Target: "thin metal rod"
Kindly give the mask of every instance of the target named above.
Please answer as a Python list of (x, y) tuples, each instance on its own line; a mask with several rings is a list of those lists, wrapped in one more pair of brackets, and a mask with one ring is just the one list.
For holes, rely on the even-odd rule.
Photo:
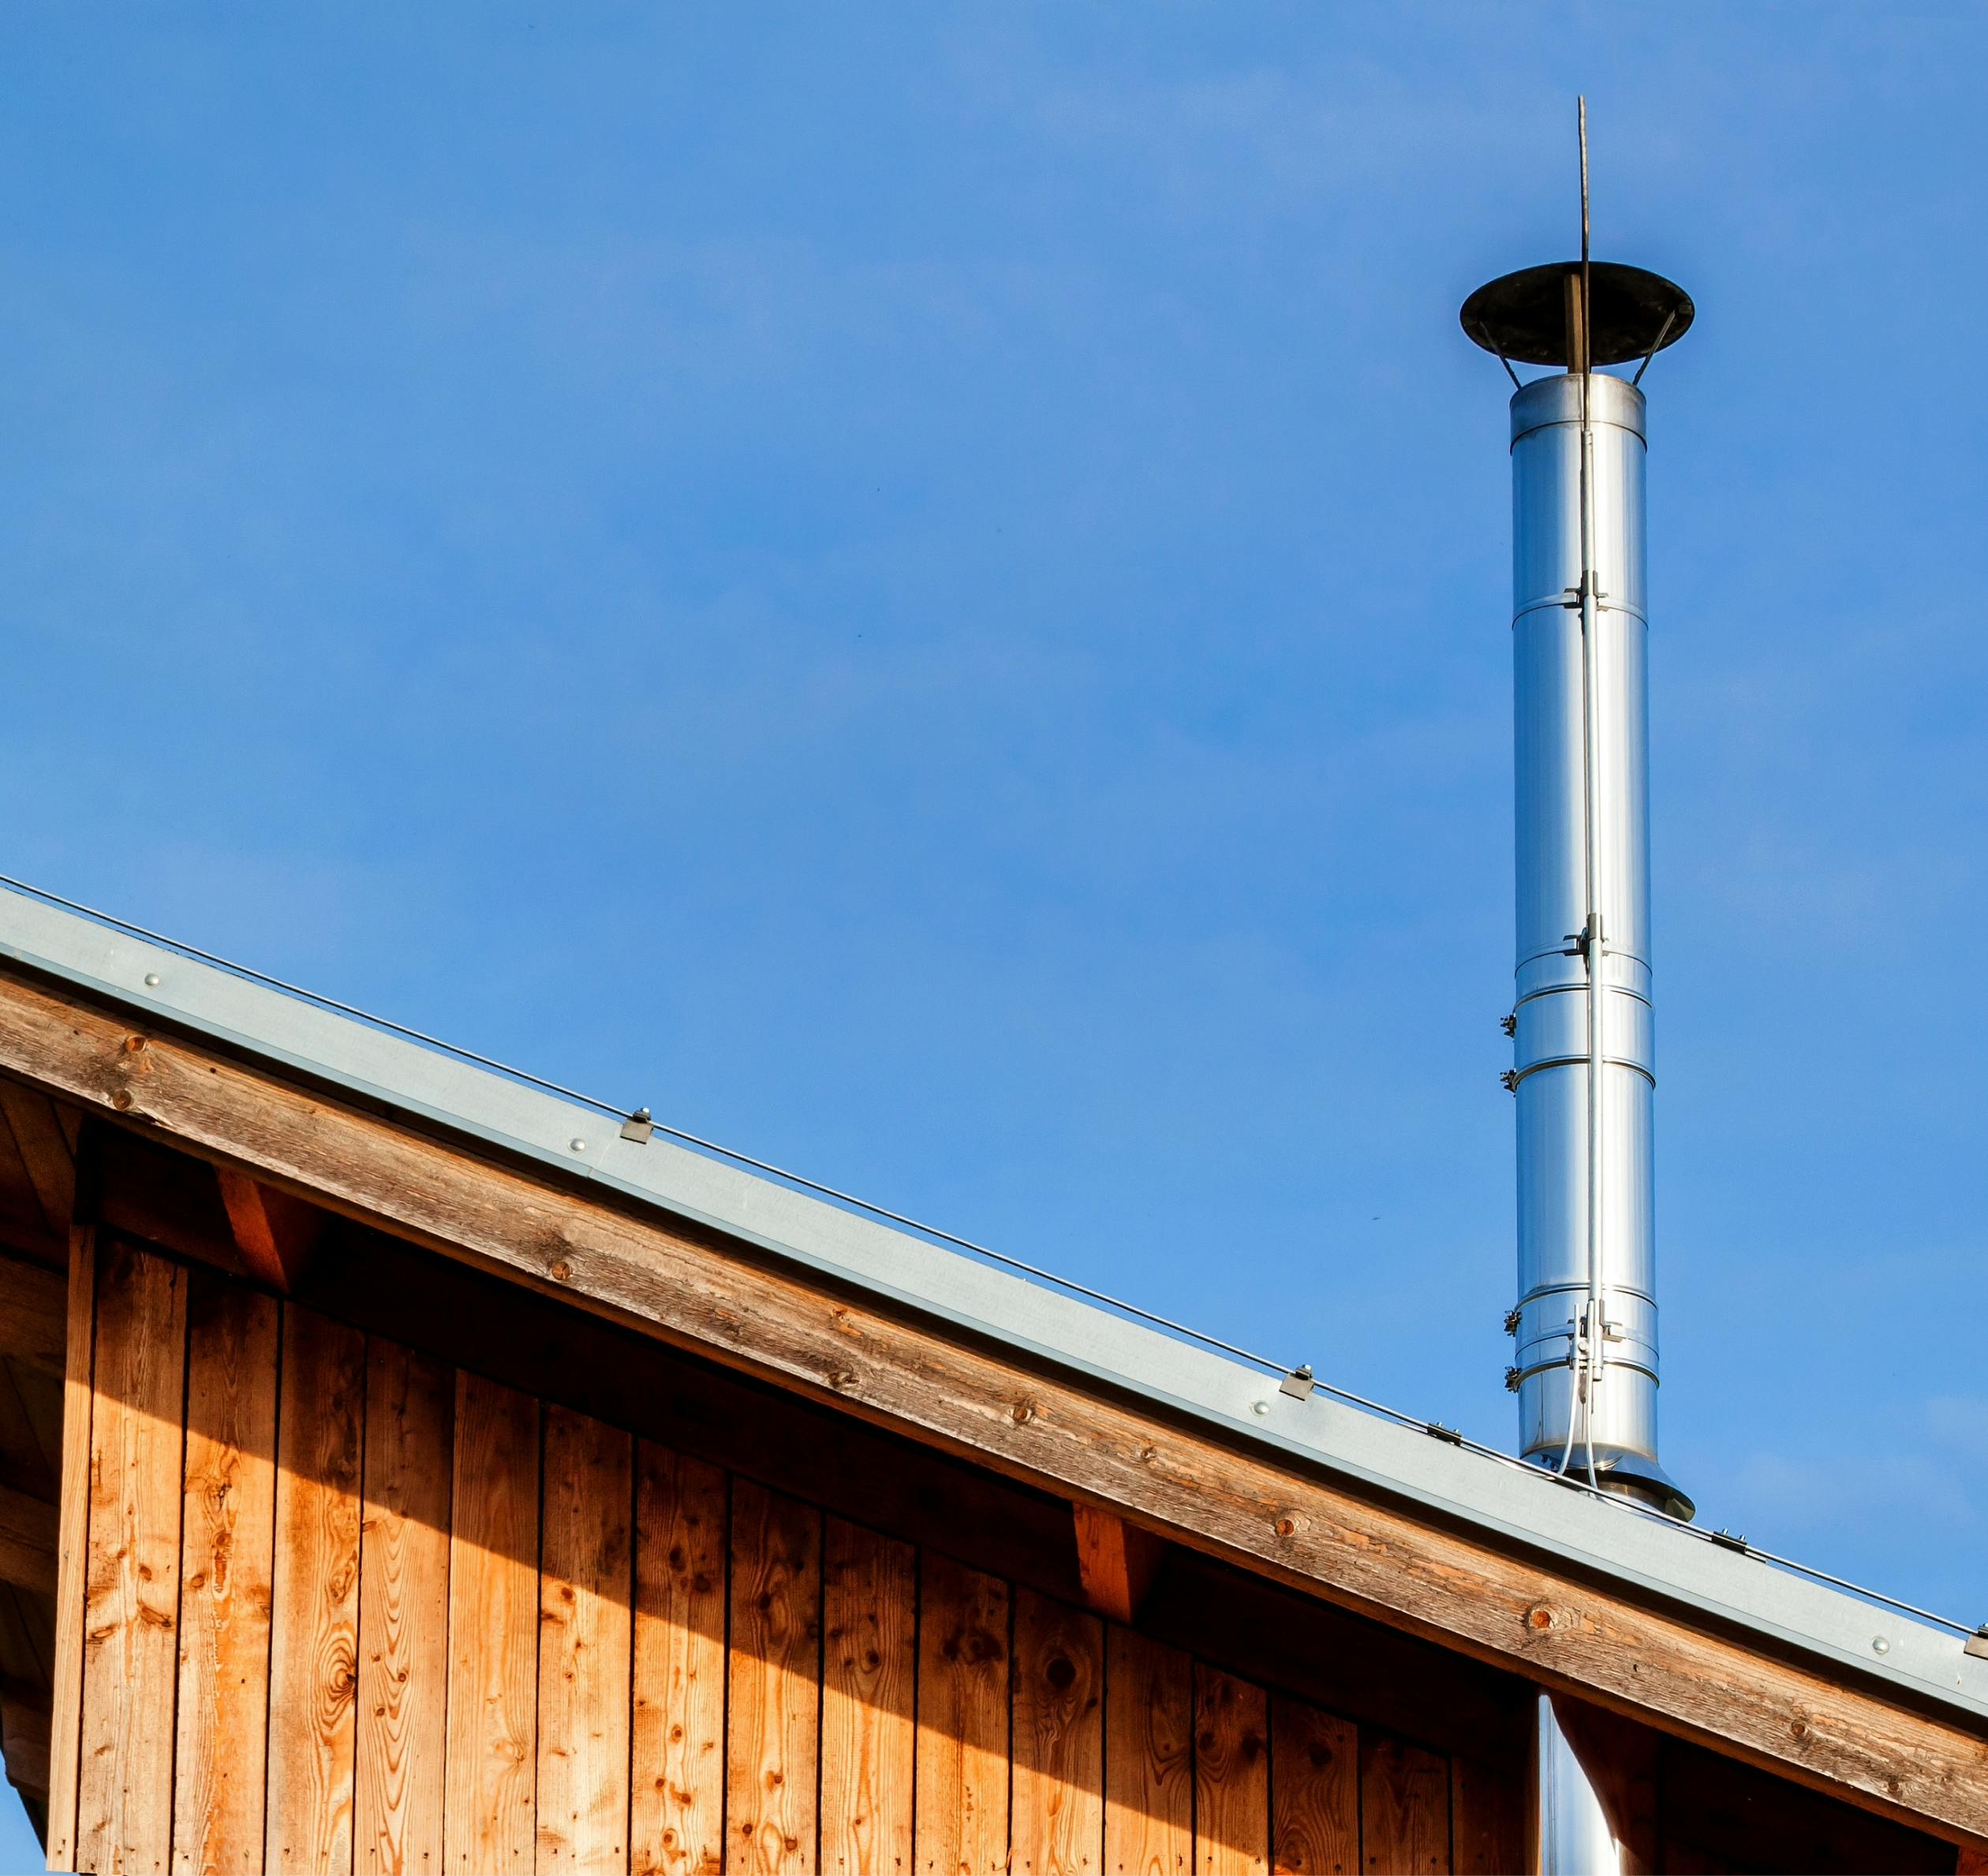
[(1571, 1411), (1581, 1412), (1589, 1484), (1599, 1489), (1593, 1433), (1605, 1358), (1605, 1325), (1602, 1297), (1604, 1089), (1603, 970), (1605, 934), (1600, 904), (1602, 862), (1599, 806), (1601, 651), (1598, 626), (1594, 548), (1590, 213), (1585, 96), (1577, 104), (1581, 204), (1581, 276), (1577, 355), (1568, 362), (1579, 367), (1580, 379), (1579, 481), (1580, 530), (1579, 606), (1583, 651), (1583, 779), (1587, 914), (1584, 947), (1587, 974), (1587, 1232), (1588, 1292), (1584, 1323), (1575, 1326), (1575, 1351), (1579, 1364)]
[[(627, 1116), (630, 1112), (270, 975), (9, 876), (0, 874), (0, 886), (80, 914), (97, 923), (405, 1037), (612, 1116)], [(732, 1162), (749, 1167), (1000, 1264), (1281, 1376), (1299, 1370), (1067, 1278), (693, 1134), (657, 1123), (654, 1130)], [(1975, 1627), (1748, 1543), (1740, 1553), (1967, 1637)], [(1658, 1521), (1703, 1542), (1721, 1542), (1721, 1537), (1656, 1508), (1568, 1475), (1560, 1482), (1620, 1512)], [(1314, 1390), (1414, 1430), (1430, 1432), (1432, 1422), (1315, 1377)], [(1538, 1476), (1541, 1468), (1521, 1458), (1445, 1429), (1446, 1442), (1503, 1467)]]
[(1516, 389), (1523, 389), (1523, 386), (1510, 361), (1487, 327), (1480, 322), (1477, 329), (1479, 340), (1493, 351)]
[(1591, 354), (1591, 317), (1590, 208), (1588, 157), (1585, 98), (1583, 95), (1577, 99), (1577, 121), (1579, 153), (1581, 209), (1581, 256), (1583, 327), (1583, 372)]
[(1676, 317), (1676, 312), (1674, 306), (1667, 314), (1656, 339), (1630, 381), (1631, 388), (1637, 387), (1657, 351), (1662, 348)]
[(367, 1025), (406, 1038), (621, 1119), (633, 1117), (632, 1110), (572, 1089), (437, 1037), (139, 925), (13, 877), (0, 873), (0, 885), (88, 917), (99, 923), (334, 1012), (354, 1018)]
[[(92, 921), (323, 1007), (615, 1117), (631, 1119), (633, 1111), (591, 1096), (156, 932), (7, 875), (0, 874), (0, 885), (89, 917)], [(895, 1211), (682, 1129), (651, 1119), (652, 1130), (940, 1241), (956, 1246), (1283, 1376), (1295, 1371), (1294, 1368)]]

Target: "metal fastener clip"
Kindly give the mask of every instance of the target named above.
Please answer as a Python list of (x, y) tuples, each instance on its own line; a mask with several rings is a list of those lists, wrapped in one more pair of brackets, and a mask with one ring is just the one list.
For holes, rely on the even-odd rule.
[(622, 1140), (638, 1143), (647, 1143), (653, 1134), (653, 1124), (651, 1112), (645, 1106), (637, 1109), (626, 1119), (619, 1130), (619, 1136)]

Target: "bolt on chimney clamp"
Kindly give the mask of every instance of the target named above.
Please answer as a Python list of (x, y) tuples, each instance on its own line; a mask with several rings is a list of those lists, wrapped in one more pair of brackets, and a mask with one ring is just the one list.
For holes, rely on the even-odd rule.
[(1522, 1320), (1522, 1308), (1515, 1306), (1506, 1312), (1503, 1319), (1504, 1332), (1508, 1336), (1516, 1335)]
[(1504, 1373), (1504, 1385), (1506, 1391), (1515, 1394), (1520, 1391), (1523, 1378), (1522, 1370), (1515, 1366), (1507, 1366)]
[(1300, 1400), (1308, 1400), (1314, 1391), (1315, 1380), (1313, 1370), (1309, 1364), (1302, 1364), (1282, 1378), (1279, 1385), (1279, 1392)]
[(1515, 1093), (1521, 1078), (1518, 1071), (1512, 1069), (1508, 1069), (1501, 1072), (1499, 1078), (1502, 1086), (1509, 1092)]
[(1504, 1034), (1508, 1037), (1515, 1037), (1518, 1022), (1515, 1013), (1508, 1013), (1501, 1018), (1500, 1026)]

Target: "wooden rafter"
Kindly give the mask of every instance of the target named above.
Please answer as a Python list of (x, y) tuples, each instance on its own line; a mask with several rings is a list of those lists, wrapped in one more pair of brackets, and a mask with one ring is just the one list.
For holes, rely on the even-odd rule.
[(221, 1193), (236, 1246), (248, 1273), (282, 1292), (291, 1291), (322, 1235), (325, 1216), (301, 1199), (264, 1184), (238, 1168), (222, 1164), (216, 1168)]
[(282, 1082), (267, 1073), (184, 1041), (136, 1033), (117, 1015), (26, 981), (0, 980), (0, 1067), (99, 1112), (148, 1127), (215, 1161), (253, 1168), (331, 1208), (473, 1261), (1069, 1498), (1124, 1509), (1177, 1541), (1891, 1816), (1988, 1842), (1988, 1743), (1978, 1732), (1887, 1698), (1881, 1691), (1795, 1664), (1553, 1564), (1418, 1519), (1333, 1482), (1148, 1414), (1077, 1380), (1041, 1372), (870, 1303), (839, 1299), (726, 1241), (618, 1209)]
[(1086, 1601), (1097, 1613), (1128, 1624), (1134, 1620), (1157, 1571), (1164, 1551), (1163, 1541), (1115, 1515), (1081, 1503), (1072, 1507), (1079, 1572)]

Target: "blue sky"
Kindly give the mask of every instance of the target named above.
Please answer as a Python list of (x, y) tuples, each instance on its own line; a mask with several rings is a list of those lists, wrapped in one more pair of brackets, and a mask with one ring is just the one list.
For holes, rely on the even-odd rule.
[(1969, 368), (1982, 300), (1987, 17), (1973, 7), (1799, 6), (597, 9), (157, 8), (124, 17), (35, 4), (0, 17), (0, 602), (6, 622), (3, 869), (740, 1144), (1497, 1440), (1512, 1437), (1499, 1319), (1512, 1296), (1512, 1102), (1498, 1086), (1512, 966), (1504, 379), (1456, 331), (1456, 306), (1478, 282), (1573, 244), (1572, 96), (1591, 99), (1597, 252), (1673, 275), (1697, 297), (1698, 326), (1652, 370), (1653, 684), (1665, 1457), (1712, 1521), (1973, 1621), (1988, 1613), (1988, 1381), (1982, 1378), (1988, 663), (1978, 574), (1986, 391)]

